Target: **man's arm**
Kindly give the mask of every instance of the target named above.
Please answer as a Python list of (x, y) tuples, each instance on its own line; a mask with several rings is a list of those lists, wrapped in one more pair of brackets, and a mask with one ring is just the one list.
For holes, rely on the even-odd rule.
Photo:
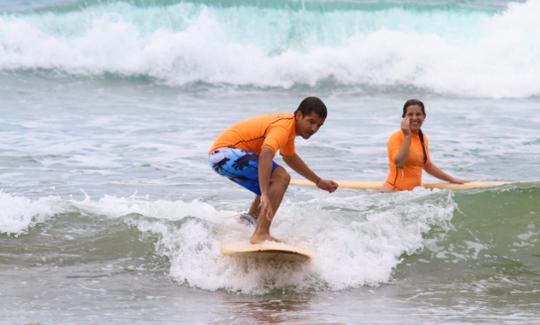
[(272, 220), (274, 214), (268, 194), (269, 187), (270, 183), (270, 179), (272, 168), (272, 161), (274, 157), (274, 153), (269, 148), (263, 147), (260, 153), (258, 161), (259, 167), (258, 172), (259, 180), (259, 184), (261, 192), (260, 203), (260, 215), (261, 215), (269, 220)]
[(327, 191), (331, 193), (337, 189), (338, 185), (337, 183), (331, 180), (327, 180), (323, 179), (316, 175), (298, 155), (294, 154), (293, 156), (283, 156), (283, 160), (294, 170), (301, 175), (307, 179), (315, 183), (317, 187)]

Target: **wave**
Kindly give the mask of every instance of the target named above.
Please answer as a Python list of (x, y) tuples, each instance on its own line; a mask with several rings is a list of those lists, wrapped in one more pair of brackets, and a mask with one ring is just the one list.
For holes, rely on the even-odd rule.
[(452, 231), (443, 232), (433, 229), (426, 237), (423, 250), (406, 257), (403, 263), (399, 265), (395, 273), (395, 278), (405, 278), (408, 283), (419, 283), (426, 288), (419, 296), (444, 296), (449, 290), (480, 298), (495, 294), (497, 297), (512, 296), (522, 301), (533, 301), (538, 300), (537, 281), (540, 270), (538, 255), (540, 232), (540, 223), (538, 217), (540, 210), (540, 188), (534, 186), (497, 191), (485, 191), (456, 195), (457, 210), (452, 220)]
[(17, 71), (43, 69), (83, 76), (115, 75), (134, 78), (145, 77), (162, 84), (181, 86), (201, 83), (219, 86), (292, 89), (299, 86), (317, 90), (328, 88), (356, 91), (378, 89), (385, 91), (412, 89), (455, 96), (520, 98), (540, 95), (540, 62), (538, 58), (540, 35), (534, 32), (539, 26), (540, 1), (532, 0), (525, 3), (511, 3), (502, 9), (468, 8), (447, 5), (427, 6), (386, 3), (371, 6), (328, 2), (284, 2), (250, 5), (239, 2), (214, 3), (210, 2), (143, 2), (132, 4), (120, 2), (91, 2), (61, 10), (44, 10), (0, 15), (0, 70)]
[[(432, 0), (428, 1), (404, 0), (380, 0), (376, 1), (354, 0), (239, 0), (227, 0), (132, 0), (128, 2), (133, 6), (146, 8), (151, 7), (164, 7), (186, 3), (224, 8), (237, 7), (254, 7), (262, 9), (311, 10), (323, 11), (338, 10), (382, 10), (397, 7), (405, 7), (420, 10), (442, 9), (489, 10), (503, 9), (508, 4), (509, 0), (493, 0), (489, 1), (481, 0), (458, 1), (452, 0)], [(1, 4), (0, 11), (11, 12), (54, 10), (59, 11), (74, 10), (99, 5), (105, 5), (123, 2), (118, 0), (28, 0), (21, 4), (20, 1), (8, 0)], [(521, 2), (526, 0), (517, 0)]]
[[(265, 293), (275, 289), (308, 290), (337, 290), (365, 285), (376, 286), (403, 278), (419, 276), (440, 279), (442, 283), (449, 277), (463, 277), (463, 270), (471, 270), (463, 281), (476, 280), (475, 269), (495, 270), (498, 277), (520, 274), (537, 274), (540, 270), (537, 256), (540, 227), (536, 216), (540, 213), (540, 189), (533, 185), (520, 185), (497, 190), (471, 191), (458, 193), (422, 190), (393, 194), (351, 192), (344, 196), (305, 200), (291, 204), (285, 203), (273, 227), (274, 234), (292, 243), (312, 250), (314, 257), (312, 263), (302, 266), (250, 263), (222, 257), (219, 252), (220, 242), (247, 240), (251, 230), (232, 217), (236, 212), (217, 209), (209, 203), (159, 200), (155, 201), (135, 197), (123, 198), (108, 196), (95, 200), (88, 197), (80, 201), (51, 198), (32, 199), (0, 192), (0, 206), (4, 212), (0, 215), (0, 240), (3, 248), (2, 260), (14, 263), (19, 259), (32, 258), (62, 265), (153, 255), (151, 269), (168, 269), (169, 276), (180, 284), (211, 290), (224, 290), (251, 293)], [(13, 247), (18, 243), (34, 254), (22, 256)], [(43, 253), (48, 245), (49, 253)]]

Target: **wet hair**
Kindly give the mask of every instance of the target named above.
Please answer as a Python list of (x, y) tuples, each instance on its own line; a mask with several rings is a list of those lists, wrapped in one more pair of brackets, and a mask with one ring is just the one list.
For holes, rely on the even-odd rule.
[[(403, 111), (402, 115), (403, 119), (406, 115), (408, 107), (416, 105), (420, 107), (423, 114), (426, 116), (425, 109), (425, 107), (422, 101), (415, 99), (410, 99), (405, 102), (405, 103), (403, 107)], [(423, 161), (425, 165), (427, 161), (427, 151), (426, 153), (424, 138), (422, 130), (420, 129), (418, 133), (422, 147), (423, 155)]]
[(316, 97), (305, 97), (302, 101), (297, 108), (294, 113), (301, 112), (304, 117), (314, 112), (316, 114), (320, 117), (324, 119), (327, 117), (327, 110), (326, 106), (320, 98)]
[(415, 99), (410, 99), (406, 101), (403, 107), (403, 111), (402, 115), (403, 119), (406, 115), (408, 107), (416, 105), (420, 107), (423, 114), (426, 116), (425, 109), (425, 107), (422, 101)]

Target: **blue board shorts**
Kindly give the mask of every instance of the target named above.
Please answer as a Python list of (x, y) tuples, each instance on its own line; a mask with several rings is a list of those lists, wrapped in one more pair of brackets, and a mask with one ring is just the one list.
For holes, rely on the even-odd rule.
[[(258, 156), (252, 152), (247, 152), (240, 149), (232, 148), (220, 148), (210, 153), (209, 158), (209, 162), (212, 168), (219, 174), (226, 177), (230, 180), (249, 190), (259, 196), (261, 195), (258, 176)], [(272, 160), (272, 173), (279, 165)]]

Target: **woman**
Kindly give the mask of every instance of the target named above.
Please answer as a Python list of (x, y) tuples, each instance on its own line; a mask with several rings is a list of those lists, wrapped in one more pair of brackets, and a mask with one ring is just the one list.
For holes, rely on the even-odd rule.
[(466, 182), (464, 180), (452, 177), (444, 172), (431, 162), (430, 157), (427, 137), (422, 132), (421, 127), (426, 116), (424, 105), (421, 101), (414, 99), (410, 99), (404, 104), (401, 125), (401, 129), (395, 132), (389, 139), (387, 145), (389, 164), (389, 174), (383, 186), (383, 190), (388, 191), (412, 190), (413, 188), (422, 184), (422, 169), (437, 178), (451, 183), (462, 184)]

